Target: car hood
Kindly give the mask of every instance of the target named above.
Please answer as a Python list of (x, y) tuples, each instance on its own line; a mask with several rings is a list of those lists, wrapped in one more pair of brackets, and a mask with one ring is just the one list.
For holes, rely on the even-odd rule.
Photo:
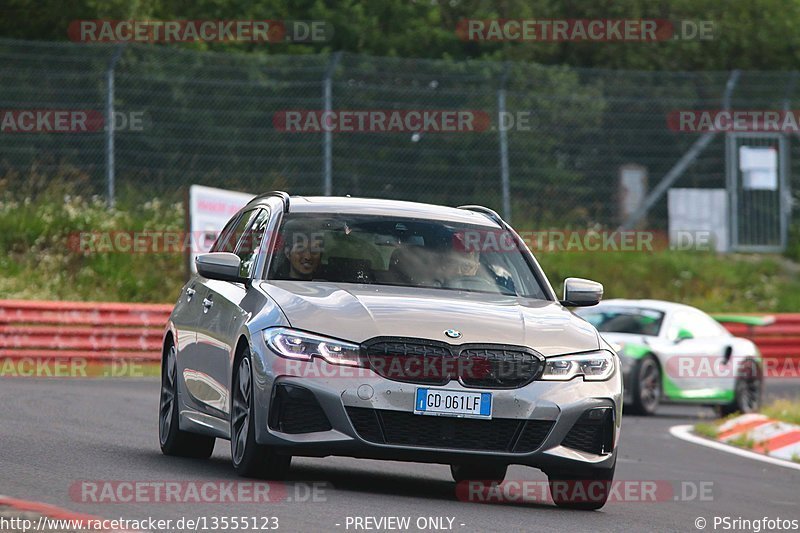
[[(358, 343), (375, 337), (386, 336), (421, 338), (454, 343), (495, 343), (530, 347), (546, 356), (593, 350), (599, 348), (599, 338), (593, 326), (573, 314), (556, 302), (522, 298), (503, 295), (432, 289), (320, 282), (263, 281), (261, 287), (282, 309), (292, 327)], [(449, 329), (459, 330), (463, 336), (455, 341), (445, 336), (444, 332)]]

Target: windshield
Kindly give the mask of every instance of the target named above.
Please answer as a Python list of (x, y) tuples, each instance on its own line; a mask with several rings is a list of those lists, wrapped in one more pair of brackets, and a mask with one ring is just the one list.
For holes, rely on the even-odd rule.
[(272, 280), (308, 280), (433, 288), (502, 294), (541, 299), (546, 299), (545, 292), (510, 234), (498, 229), (441, 221), (382, 216), (331, 214), (287, 214), (282, 222), (269, 276)]
[(656, 310), (632, 308), (621, 308), (595, 307), (597, 308), (579, 310), (575, 312), (597, 328), (598, 332), (636, 334), (648, 336), (658, 336), (664, 317), (664, 313)]

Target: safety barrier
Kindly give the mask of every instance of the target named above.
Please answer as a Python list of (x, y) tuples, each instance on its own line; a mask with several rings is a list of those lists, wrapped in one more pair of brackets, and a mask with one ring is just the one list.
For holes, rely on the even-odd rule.
[(171, 310), (172, 305), (86, 302), (35, 301), (19, 300), (0, 300), (0, 358), (21, 359), (65, 359), (78, 358), (89, 361), (105, 361), (121, 359), (145, 361), (156, 361), (160, 359), (162, 335)]
[[(160, 359), (163, 330), (172, 308), (170, 304), (145, 304), (11, 300), (0, 300), (0, 358), (76, 358), (105, 361), (119, 358), (156, 361)], [(800, 358), (800, 312), (769, 315), (744, 315), (755, 318), (752, 324), (724, 321), (731, 316), (716, 316), (732, 334), (752, 339), (765, 357), (775, 359)], [(760, 322), (767, 325), (755, 325)]]
[[(800, 313), (782, 313), (767, 316), (765, 325), (750, 324), (724, 321), (724, 316), (716, 317), (732, 334), (750, 339), (757, 345), (765, 358), (778, 360), (789, 359), (800, 359)], [(759, 315), (741, 315), (756, 317)]]

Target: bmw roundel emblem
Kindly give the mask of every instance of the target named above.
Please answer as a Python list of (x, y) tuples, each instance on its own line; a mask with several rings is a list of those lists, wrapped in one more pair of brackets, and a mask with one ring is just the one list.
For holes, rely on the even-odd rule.
[(460, 331), (453, 329), (449, 329), (445, 331), (444, 332), (445, 335), (450, 338), (457, 339), (462, 337), (462, 333)]

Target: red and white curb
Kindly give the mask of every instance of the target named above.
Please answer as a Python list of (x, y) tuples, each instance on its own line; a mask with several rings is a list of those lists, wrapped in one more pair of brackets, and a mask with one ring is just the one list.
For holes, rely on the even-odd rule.
[(728, 443), (738, 438), (746, 438), (753, 441), (753, 451), (789, 461), (800, 456), (800, 426), (775, 420), (759, 414), (747, 414), (731, 419), (720, 425), (717, 440)]
[[(48, 504), (32, 501), (13, 498), (4, 495), (0, 495), (0, 506), (7, 506), (22, 512), (29, 512), (38, 514), (56, 520), (67, 520), (87, 524), (93, 521), (103, 520), (96, 516), (79, 513)], [(114, 530), (108, 529), (103, 531), (118, 533), (130, 533), (123, 530)]]
[(773, 457), (734, 446), (704, 437), (701, 437), (695, 434), (693, 425), (678, 425), (670, 428), (669, 432), (673, 436), (681, 440), (738, 456), (782, 467), (800, 471), (800, 464)]

